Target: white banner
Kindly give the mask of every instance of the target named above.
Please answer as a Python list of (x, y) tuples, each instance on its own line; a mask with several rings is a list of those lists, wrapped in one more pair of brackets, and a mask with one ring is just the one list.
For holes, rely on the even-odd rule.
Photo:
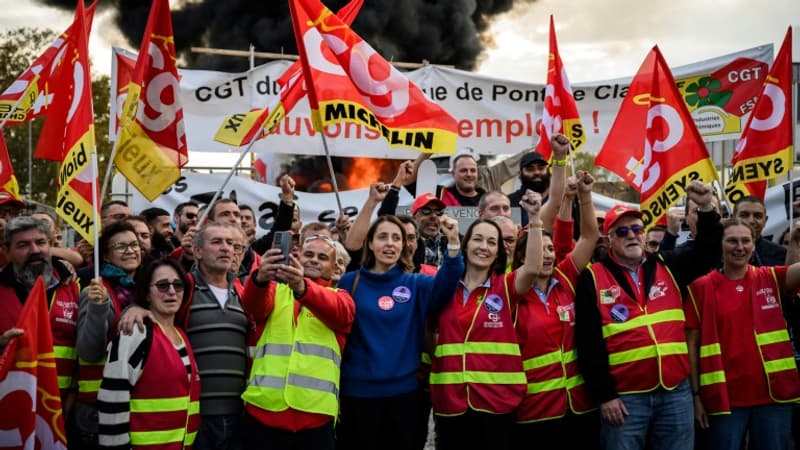
[[(545, 85), (498, 79), (459, 70), (428, 66), (407, 73), (408, 77), (458, 120), (459, 147), (471, 147), (481, 154), (511, 154), (534, 145), (537, 140), (535, 111), (541, 111)], [(705, 140), (712, 141), (738, 138), (774, 55), (771, 44), (675, 68), (672, 72)], [(224, 116), (266, 106), (277, 92), (276, 80), (289, 65), (289, 61), (276, 61), (243, 73), (230, 73), (194, 70), (181, 70), (180, 94), (183, 107), (189, 150), (223, 152), (236, 150), (213, 140)], [(586, 151), (597, 153), (616, 116), (620, 103), (626, 92), (630, 78), (574, 84), (573, 89), (583, 122), (583, 131), (587, 136)], [(294, 154), (324, 155), (322, 141), (312, 129), (307, 101), (301, 100), (272, 135), (256, 143), (252, 151)], [(390, 149), (378, 132), (353, 124), (339, 124), (325, 130), (331, 155), (402, 159), (415, 158), (416, 151)], [(117, 83), (117, 71), (112, 68), (112, 85), (125, 86), (125, 82)], [(125, 94), (117, 92), (118, 102), (112, 102), (112, 116), (117, 114), (114, 108)]]

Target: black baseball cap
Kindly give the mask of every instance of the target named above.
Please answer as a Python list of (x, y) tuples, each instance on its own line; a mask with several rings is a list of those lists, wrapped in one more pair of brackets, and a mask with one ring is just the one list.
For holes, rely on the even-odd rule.
[(547, 160), (539, 153), (534, 151), (525, 154), (522, 158), (520, 162), (520, 170), (529, 165), (534, 163), (547, 164)]

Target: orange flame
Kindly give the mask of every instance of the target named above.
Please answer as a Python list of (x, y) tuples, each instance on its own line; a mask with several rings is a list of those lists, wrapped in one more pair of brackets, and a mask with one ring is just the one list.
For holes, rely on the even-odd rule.
[(343, 175), (347, 183), (349, 189), (359, 189), (368, 187), (372, 183), (379, 181), (386, 183), (391, 183), (401, 162), (402, 161), (370, 158), (357, 158), (351, 158), (349, 166)]

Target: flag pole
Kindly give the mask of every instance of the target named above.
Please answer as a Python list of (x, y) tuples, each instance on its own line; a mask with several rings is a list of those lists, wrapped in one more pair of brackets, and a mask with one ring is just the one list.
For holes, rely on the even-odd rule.
[(92, 194), (92, 213), (95, 232), (94, 233), (93, 245), (94, 277), (99, 278), (100, 277), (99, 270), (100, 259), (99, 236), (100, 227), (98, 225), (98, 210), (97, 206), (99, 205), (97, 187), (98, 169), (98, 161), (96, 149), (91, 153), (92, 165), (92, 180), (91, 184)]
[(343, 210), (336, 178), (330, 154), (328, 147), (326, 138), (324, 128), (320, 133), (322, 140), (326, 158), (331, 178), (332, 186), (333, 186), (339, 210), (339, 214), (342, 215), (343, 214)]
[(789, 99), (792, 118), (790, 130), (792, 147), (789, 175), (789, 190), (790, 194), (789, 199), (789, 226), (790, 234), (795, 225), (794, 222), (795, 217), (794, 212), (794, 205), (795, 191), (793, 183), (793, 175), (795, 164), (796, 146), (795, 137), (795, 131), (797, 120), (798, 120), (795, 102), (798, 92), (798, 87), (797, 82), (794, 78), (794, 65), (793, 63), (792, 74), (793, 79), (791, 85), (792, 91), (791, 98)]
[(221, 195), (223, 191), (246, 155), (249, 154), (252, 147), (259, 138), (253, 138), (245, 149), (246, 150), (240, 151), (240, 156), (229, 172), (226, 178), (214, 194), (211, 200), (209, 202), (207, 206), (198, 220), (198, 225), (202, 226), (210, 211), (210, 207)]
[(118, 148), (119, 140), (120, 142), (119, 135), (122, 129), (118, 130), (116, 138), (109, 158), (102, 185), (99, 198), (101, 199), (105, 198), (106, 193), (110, 180), (110, 176), (114, 166), (114, 162), (115, 158)]

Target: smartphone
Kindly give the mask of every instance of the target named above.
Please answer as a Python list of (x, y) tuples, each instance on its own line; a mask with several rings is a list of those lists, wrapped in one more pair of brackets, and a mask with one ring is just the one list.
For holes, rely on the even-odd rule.
[(292, 239), (293, 233), (289, 231), (276, 231), (274, 234), (272, 248), (279, 248), (284, 258), (278, 262), (281, 264), (289, 265), (289, 256), (291, 252), (292, 244)]

